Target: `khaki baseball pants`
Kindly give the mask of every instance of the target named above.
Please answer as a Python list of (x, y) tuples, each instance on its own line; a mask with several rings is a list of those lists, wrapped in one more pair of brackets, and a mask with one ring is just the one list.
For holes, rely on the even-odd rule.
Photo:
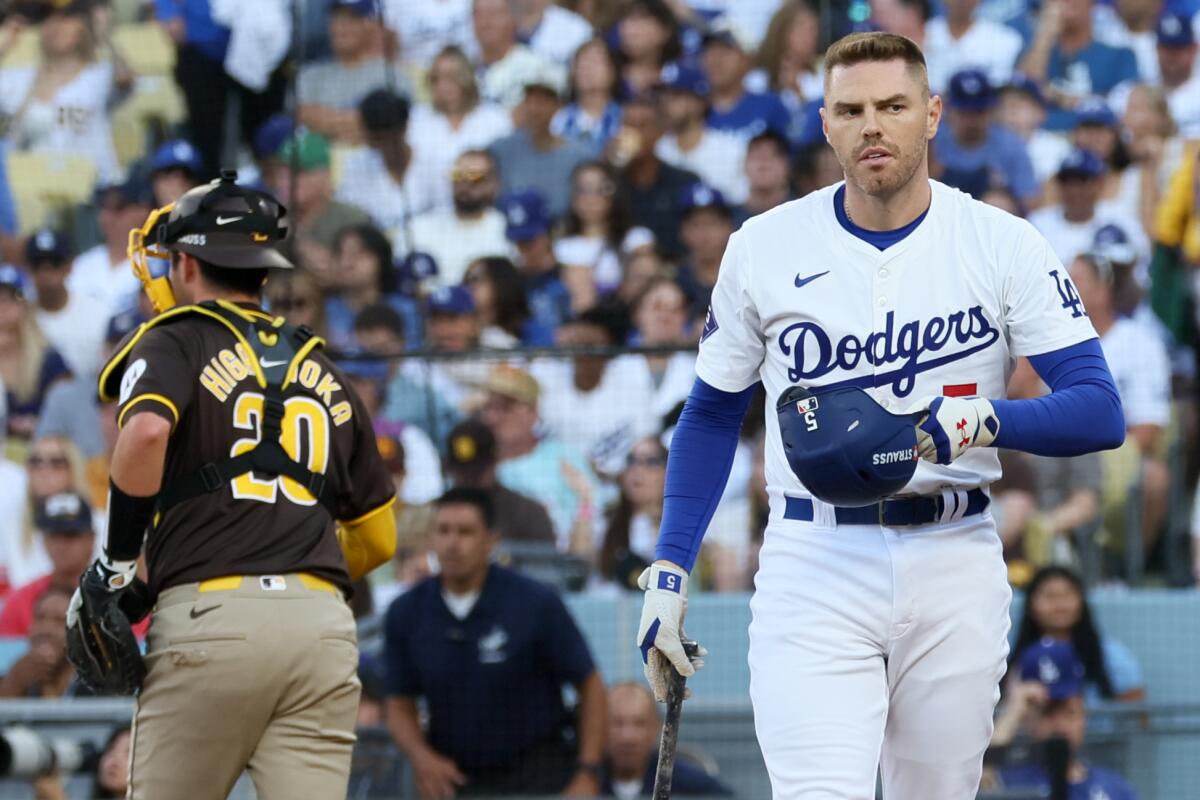
[(360, 690), (356, 628), (348, 606), (335, 586), (313, 575), (237, 576), (172, 587), (160, 594), (148, 636), (147, 676), (135, 710), (128, 797), (137, 800), (214, 800), (226, 798), (244, 769), (250, 772), (259, 800), (342, 800), (346, 793)]

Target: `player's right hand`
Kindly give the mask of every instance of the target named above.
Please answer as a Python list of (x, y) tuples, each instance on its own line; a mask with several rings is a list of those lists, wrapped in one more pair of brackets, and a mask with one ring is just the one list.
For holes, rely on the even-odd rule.
[[(644, 672), (657, 701), (666, 702), (672, 667), (685, 678), (692, 675), (704, 662), (689, 660), (682, 645), (682, 628), (687, 605), (687, 573), (676, 565), (659, 562), (642, 571), (637, 585), (645, 591), (643, 609), (637, 637), (644, 664)], [(702, 648), (698, 655), (706, 655)]]

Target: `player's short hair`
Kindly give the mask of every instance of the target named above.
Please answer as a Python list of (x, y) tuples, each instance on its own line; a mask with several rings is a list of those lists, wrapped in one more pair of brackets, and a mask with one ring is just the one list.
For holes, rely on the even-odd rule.
[(928, 82), (926, 61), (920, 47), (909, 38), (888, 32), (867, 32), (847, 35), (830, 46), (825, 53), (823, 65), (826, 85), (835, 67), (847, 67), (862, 63), (900, 60), (906, 63), (912, 71), (920, 76), (920, 80), (928, 95)]
[(210, 286), (221, 290), (254, 296), (260, 295), (269, 273), (267, 267), (257, 268), (229, 268), (215, 265), (200, 258), (196, 258), (200, 272), (206, 283)]
[(477, 509), (488, 531), (494, 530), (495, 520), (495, 508), (489, 491), (478, 488), (462, 486), (457, 486), (448, 490), (434, 501), (434, 506), (439, 509), (446, 506), (457, 505), (468, 505)]

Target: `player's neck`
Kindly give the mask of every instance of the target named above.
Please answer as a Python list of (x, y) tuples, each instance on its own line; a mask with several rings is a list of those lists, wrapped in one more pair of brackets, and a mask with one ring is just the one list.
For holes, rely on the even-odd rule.
[(246, 303), (261, 306), (261, 297), (257, 295), (213, 289), (205, 286), (197, 286), (194, 293), (192, 304), (197, 304), (208, 301), (223, 300), (230, 303)]
[(911, 223), (929, 208), (931, 196), (927, 167), (923, 166), (903, 187), (893, 194), (876, 196), (868, 195), (848, 181), (845, 185), (845, 211), (852, 222), (859, 227), (871, 231), (892, 231)]

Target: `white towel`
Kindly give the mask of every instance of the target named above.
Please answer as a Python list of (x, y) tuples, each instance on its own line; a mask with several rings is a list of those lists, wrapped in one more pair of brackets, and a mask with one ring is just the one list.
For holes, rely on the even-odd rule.
[(227, 74), (252, 91), (260, 92), (267, 87), (270, 76), (286, 55), (291, 40), (292, 24), (289, 0), (256, 0), (249, 2), (242, 0), (211, 0), (211, 13), (215, 22), (230, 28), (231, 36), (224, 63)]

